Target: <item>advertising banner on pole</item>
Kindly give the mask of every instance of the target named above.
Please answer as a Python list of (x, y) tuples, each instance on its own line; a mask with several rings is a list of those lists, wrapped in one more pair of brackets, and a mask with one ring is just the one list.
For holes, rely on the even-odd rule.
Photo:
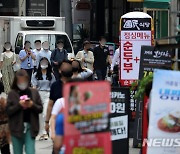
[(147, 76), (153, 73), (154, 69), (161, 68), (167, 69), (171, 69), (172, 65), (172, 52), (168, 50), (159, 50), (154, 48), (156, 47), (152, 46), (142, 46), (141, 49), (141, 55), (140, 64), (139, 79), (141, 80), (142, 78)]
[(65, 85), (64, 89), (65, 105), (66, 103), (65, 114), (65, 138), (66, 154), (94, 153), (101, 154), (112, 154), (112, 148), (111, 137), (109, 129), (109, 125), (110, 103), (110, 86), (108, 82), (83, 82), (81, 83), (70, 83)]
[[(141, 49), (140, 67), (139, 74), (139, 80), (150, 75), (155, 71), (153, 70), (159, 68), (170, 69), (172, 65), (172, 59), (171, 61), (172, 56), (172, 52), (167, 50), (159, 50), (152, 46), (142, 46)], [(135, 124), (136, 128), (134, 129), (136, 129), (134, 137), (134, 147), (141, 146), (142, 141), (142, 137), (141, 134), (143, 133), (138, 133), (143, 131), (144, 135), (145, 133), (146, 130), (143, 125), (143, 129), (142, 128), (142, 124), (144, 125), (145, 124), (147, 120), (147, 116), (144, 114), (146, 113), (141, 111), (145, 110), (144, 111), (146, 110), (146, 102), (143, 102), (144, 99), (143, 98), (137, 100), (137, 108)], [(144, 122), (142, 123), (142, 117)], [(143, 113), (143, 117), (142, 114), (142, 112)], [(139, 134), (141, 135), (136, 135)]]
[(29, 0), (31, 1), (26, 1), (26, 16), (47, 16), (47, 0)]
[(129, 88), (113, 88), (111, 94), (111, 106), (110, 125), (111, 136), (112, 146), (112, 154), (128, 154), (129, 152), (129, 123), (128, 125), (129, 119), (128, 113), (129, 115), (129, 97), (130, 93), (129, 92)]
[(134, 81), (138, 80), (139, 74), (140, 58), (141, 46), (144, 45), (152, 45), (153, 34), (152, 31), (153, 24), (152, 23), (152, 18), (148, 14), (141, 12), (131, 12), (122, 16), (120, 20), (120, 47), (121, 51), (120, 58), (120, 80), (121, 86), (130, 86)]
[(149, 110), (150, 114), (149, 119), (148, 140), (143, 142), (143, 144), (147, 144), (148, 149), (147, 150), (147, 154), (179, 154), (180, 152), (180, 72), (176, 71), (156, 70), (155, 69), (153, 81), (153, 85), (151, 97), (151, 101), (149, 105)]

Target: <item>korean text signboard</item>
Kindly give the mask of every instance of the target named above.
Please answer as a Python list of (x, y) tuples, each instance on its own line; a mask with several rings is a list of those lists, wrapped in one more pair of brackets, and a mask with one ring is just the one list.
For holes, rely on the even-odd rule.
[[(140, 81), (143, 77), (145, 77), (153, 73), (154, 69), (160, 68), (164, 68), (168, 69), (171, 68), (172, 64), (171, 57), (171, 51), (165, 50), (158, 50), (156, 49), (152, 46), (142, 46), (141, 51), (141, 55), (139, 77)], [(146, 126), (144, 126), (144, 124), (146, 124), (148, 120), (146, 115), (144, 115), (147, 112), (143, 112), (143, 116), (142, 115), (142, 110), (146, 111), (146, 102), (143, 103), (143, 97), (142, 100), (138, 99), (137, 102), (137, 107), (136, 118), (135, 123), (136, 129), (134, 137), (134, 148), (142, 143), (142, 137), (136, 134), (141, 134), (142, 130), (145, 135), (145, 131), (147, 131)], [(143, 119), (143, 124), (142, 122), (142, 117)], [(143, 129), (142, 128), (142, 123), (143, 125)], [(142, 136), (144, 137), (146, 136)]]
[(156, 47), (150, 46), (142, 46), (141, 51), (140, 69), (139, 74), (139, 79), (143, 79), (142, 78), (147, 76), (153, 73), (154, 69), (160, 68), (164, 68), (169, 69), (172, 67), (172, 59), (171, 61), (172, 56), (172, 52), (167, 50), (158, 50), (154, 48)]
[(31, 1), (26, 1), (26, 15), (29, 16), (46, 16), (47, 14), (47, 1), (45, 0), (29, 0)]
[(150, 105), (150, 116), (148, 136), (148, 140), (143, 143), (148, 145), (147, 154), (179, 154), (180, 152), (180, 72), (176, 71), (156, 70), (155, 69), (153, 81), (152, 95)]
[(99, 154), (111, 154), (112, 149), (111, 144), (111, 137), (109, 129), (109, 124), (110, 102), (110, 87), (109, 83), (105, 82), (86, 82), (84, 83), (75, 83), (67, 84), (64, 88), (64, 94), (66, 107), (65, 112), (65, 138), (66, 154), (94, 153)]
[(110, 126), (112, 145), (112, 154), (128, 154), (129, 152), (129, 138), (128, 134), (129, 130), (128, 126), (128, 122), (129, 100), (129, 89), (125, 88), (113, 88), (111, 94), (111, 111), (110, 122)]
[(141, 12), (131, 12), (122, 16), (120, 20), (120, 47), (121, 51), (120, 58), (120, 82), (122, 86), (130, 86), (134, 81), (138, 80), (139, 72), (140, 60), (140, 56), (141, 46), (144, 45), (151, 45), (152, 43), (152, 28), (153, 26), (152, 21), (152, 17), (145, 13)]

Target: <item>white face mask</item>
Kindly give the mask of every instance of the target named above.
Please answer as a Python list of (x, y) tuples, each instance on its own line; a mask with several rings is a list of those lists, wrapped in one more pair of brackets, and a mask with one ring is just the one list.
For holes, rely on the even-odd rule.
[(39, 50), (41, 49), (41, 46), (36, 46), (36, 49)]
[(42, 70), (43, 69), (47, 69), (48, 67), (48, 65), (41, 65)]
[(17, 85), (20, 90), (24, 90), (27, 89), (28, 85), (28, 83), (20, 83), (22, 84), (17, 84)]
[(60, 47), (59, 50), (62, 50), (63, 48), (64, 47)]
[(107, 44), (102, 43), (101, 42), (101, 46), (103, 47)]
[(8, 51), (10, 51), (11, 48), (4, 48)]
[(42, 49), (46, 50), (49, 50), (49, 47), (45, 47)]

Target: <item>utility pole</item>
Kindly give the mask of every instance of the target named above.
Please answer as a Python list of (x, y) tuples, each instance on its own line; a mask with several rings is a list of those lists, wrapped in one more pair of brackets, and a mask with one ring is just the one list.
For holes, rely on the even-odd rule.
[(19, 0), (19, 16), (25, 16), (26, 14), (26, 0)]
[(71, 0), (60, 0), (60, 15), (61, 17), (65, 17), (65, 28), (66, 32), (69, 36), (71, 40), (72, 42), (73, 40), (73, 34), (72, 30), (73, 31), (72, 16), (72, 7)]

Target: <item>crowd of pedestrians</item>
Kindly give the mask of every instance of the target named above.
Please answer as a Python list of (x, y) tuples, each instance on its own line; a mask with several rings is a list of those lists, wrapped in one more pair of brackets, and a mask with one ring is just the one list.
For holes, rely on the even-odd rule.
[(73, 59), (68, 59), (68, 51), (64, 48), (64, 44), (63, 40), (57, 41), (56, 46), (57, 48), (53, 51), (49, 51), (49, 41), (40, 42), (42, 41), (37, 39), (34, 43), (35, 49), (31, 49), (31, 42), (27, 41), (24, 44), (24, 49), (20, 51), (18, 57), (12, 50), (11, 43), (7, 42), (4, 45), (4, 50), (0, 58), (0, 65), (2, 77), (2, 82), (0, 85), (0, 91), (1, 93), (4, 86), (4, 91), (7, 95), (7, 100), (0, 96), (0, 114), (1, 119), (0, 126), (0, 147), (2, 154), (9, 154), (10, 152), (9, 147), (10, 137), (12, 142), (14, 154), (23, 154), (23, 149), (24, 145), (26, 154), (35, 154), (35, 140), (38, 135), (38, 140), (47, 140), (50, 134), (53, 141), (53, 153), (58, 154), (63, 145), (64, 127), (64, 118), (63, 111), (65, 107), (65, 104), (63, 96), (63, 85), (68, 82), (77, 78), (90, 81), (94, 80), (94, 74), (97, 74), (97, 80), (105, 80), (108, 66), (112, 64), (109, 51), (106, 45), (106, 37), (101, 37), (99, 41), (99, 45), (92, 50), (90, 42), (86, 40), (83, 44), (83, 49), (77, 53)]

